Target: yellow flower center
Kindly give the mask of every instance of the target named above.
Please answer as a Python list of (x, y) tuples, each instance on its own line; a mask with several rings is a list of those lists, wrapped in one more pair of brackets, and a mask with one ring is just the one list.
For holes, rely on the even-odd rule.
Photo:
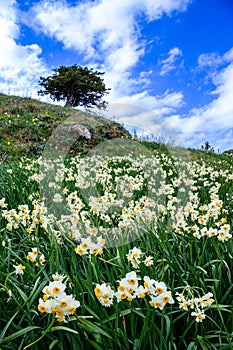
[(170, 297), (168, 296), (164, 296), (163, 298), (163, 302), (166, 303), (168, 303), (170, 299)]
[(56, 314), (57, 312), (57, 316), (61, 316), (61, 318), (64, 314), (64, 312), (60, 310), (57, 310)]
[(68, 303), (67, 305), (67, 302), (64, 300), (60, 302), (60, 307), (63, 308), (67, 307)]
[(43, 305), (39, 305), (38, 308), (38, 310), (42, 313), (46, 312), (46, 307)]
[(162, 306), (161, 302), (157, 301), (156, 303), (155, 301), (155, 306), (158, 308)]
[(46, 294), (50, 295), (50, 292), (48, 287), (46, 287), (45, 292)]
[(54, 294), (59, 294), (60, 292), (60, 288), (56, 286), (55, 287), (54, 286), (52, 290)]
[(130, 285), (134, 285), (136, 282), (134, 278), (132, 278), (128, 280), (128, 282)]
[(156, 291), (157, 294), (162, 294), (163, 293), (163, 289), (161, 287), (157, 287), (155, 291)]
[(81, 255), (85, 252), (82, 251), (84, 250), (80, 248), (76, 248), (75, 251), (77, 254)]
[(68, 310), (70, 314), (74, 314), (75, 310), (76, 310), (74, 306), (71, 306)]
[(100, 288), (96, 287), (94, 290), (95, 296), (98, 298), (100, 298), (101, 291)]
[(119, 288), (118, 289), (123, 292), (125, 289), (125, 287), (121, 285), (117, 287)]

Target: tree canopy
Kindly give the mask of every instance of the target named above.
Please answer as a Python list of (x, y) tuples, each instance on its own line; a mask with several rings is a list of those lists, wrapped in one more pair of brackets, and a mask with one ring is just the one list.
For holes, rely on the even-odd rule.
[(89, 107), (96, 106), (100, 108), (106, 108), (106, 101), (102, 101), (103, 96), (109, 93), (110, 89), (106, 89), (105, 85), (102, 78), (103, 72), (94, 71), (92, 68), (90, 69), (76, 65), (74, 65), (69, 67), (61, 66), (53, 70), (54, 74), (50, 76), (46, 77), (40, 77), (39, 84), (45, 89), (38, 91), (38, 95), (49, 95), (53, 101), (58, 101), (65, 100), (65, 106), (82, 106)]

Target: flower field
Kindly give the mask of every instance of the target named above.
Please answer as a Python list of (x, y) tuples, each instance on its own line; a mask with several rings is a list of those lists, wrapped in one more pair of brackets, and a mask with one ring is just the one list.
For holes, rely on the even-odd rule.
[(89, 156), (57, 157), (14, 160), (0, 164), (0, 296), (0, 349), (18, 350), (23, 349), (95, 349), (99, 350), (122, 349), (194, 350), (199, 349), (233, 349), (233, 294), (232, 271), (233, 249), (233, 157), (225, 155), (204, 157), (203, 151), (194, 157), (153, 150), (137, 153), (128, 149), (127, 154), (110, 155), (94, 153)]

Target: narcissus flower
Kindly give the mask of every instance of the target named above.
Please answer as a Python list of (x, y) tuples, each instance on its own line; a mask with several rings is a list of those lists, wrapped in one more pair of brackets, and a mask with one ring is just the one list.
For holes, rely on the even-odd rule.
[(119, 304), (121, 301), (131, 302), (134, 298), (143, 299), (149, 296), (151, 299), (149, 303), (155, 308), (163, 309), (166, 304), (173, 304), (174, 302), (170, 291), (167, 291), (167, 288), (164, 282), (159, 282), (149, 278), (148, 276), (144, 276), (143, 281), (143, 285), (139, 285), (140, 277), (138, 277), (135, 271), (133, 271), (126, 274), (125, 277), (118, 281), (119, 284), (117, 288), (117, 292), (114, 293), (110, 286), (105, 283), (101, 285), (97, 284), (94, 290), (95, 294), (103, 306), (110, 306), (113, 302), (114, 296)]
[(206, 315), (205, 315), (203, 310), (200, 310), (196, 312), (192, 312), (191, 315), (191, 316), (195, 316), (196, 318), (195, 317), (197, 323), (204, 321), (202, 320), (206, 318)]
[(97, 284), (94, 290), (95, 295), (102, 305), (106, 306), (107, 307), (111, 306), (113, 302), (114, 291), (112, 290), (110, 286), (105, 283), (101, 284)]
[(25, 266), (20, 263), (19, 265), (13, 265), (15, 268), (15, 273), (18, 274), (23, 274), (24, 272)]
[(152, 266), (154, 262), (153, 259), (153, 257), (151, 256), (150, 256), (146, 257), (146, 259), (144, 260), (144, 264), (147, 266)]
[(179, 308), (184, 310), (187, 311), (190, 309), (195, 310), (191, 312), (191, 316), (195, 316), (196, 322), (202, 322), (202, 320), (206, 318), (205, 314), (203, 309), (210, 306), (214, 301), (212, 292), (205, 294), (201, 297), (195, 297), (194, 292), (191, 288), (190, 286), (186, 286), (182, 292), (183, 293), (176, 293), (176, 298), (179, 304)]
[(48, 286), (45, 286), (42, 292), (44, 293), (43, 298), (39, 298), (38, 310), (42, 313), (54, 313), (56, 318), (58, 322), (66, 322), (66, 316), (73, 315), (78, 307), (80, 307), (80, 302), (76, 300), (72, 295), (68, 295), (65, 293), (66, 285), (62, 281), (64, 276), (59, 276), (57, 272), (53, 277), (54, 281), (50, 282)]

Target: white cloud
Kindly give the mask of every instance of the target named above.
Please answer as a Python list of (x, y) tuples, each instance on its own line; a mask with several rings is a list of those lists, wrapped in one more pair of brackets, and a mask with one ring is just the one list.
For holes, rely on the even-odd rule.
[[(183, 104), (183, 94), (180, 92), (172, 92), (168, 90), (163, 94), (155, 96), (150, 95), (147, 91), (139, 92), (141, 93), (136, 93), (130, 96), (123, 96), (118, 98), (115, 102), (122, 103), (126, 103), (138, 105), (152, 110), (162, 116), (168, 115), (174, 112), (177, 108), (180, 108)], [(144, 119), (140, 121), (144, 124)], [(114, 102), (114, 100), (111, 101)]]
[(124, 96), (128, 96), (130, 101), (132, 94), (145, 93), (148, 99), (146, 89), (143, 93), (143, 85), (145, 90), (145, 78), (140, 76), (132, 78), (132, 69), (136, 67), (142, 57), (146, 52), (146, 43), (141, 39), (140, 26), (140, 20), (142, 18), (148, 22), (159, 18), (165, 14), (170, 16), (173, 11), (185, 11), (191, 0), (123, 0), (125, 1), (113, 0), (85, 1), (72, 6), (64, 1), (53, 1), (43, 0), (34, 6), (29, 18), (34, 18), (33, 28), (63, 43), (65, 49), (72, 49), (83, 55), (85, 64), (95, 68), (106, 72), (104, 80), (107, 86), (112, 88), (109, 98), (112, 100), (117, 100)]
[(11, 91), (11, 93), (22, 94), (28, 89), (32, 90), (34, 88), (35, 80), (37, 83), (39, 75), (46, 71), (44, 64), (40, 57), (42, 50), (37, 44), (23, 46), (17, 43), (17, 41), (19, 34), (19, 28), (16, 23), (17, 21), (16, 0), (10, 0), (0, 3), (0, 25), (1, 29), (0, 36), (0, 91), (5, 92)]
[(160, 75), (162, 76), (168, 73), (173, 70), (177, 69), (181, 64), (181, 62), (180, 61), (183, 54), (182, 55), (182, 50), (177, 47), (175, 47), (169, 51), (168, 56), (166, 59), (160, 60), (158, 62), (161, 66)]
[(206, 120), (212, 123), (213, 127), (217, 127), (220, 129), (233, 127), (233, 103), (232, 105), (233, 97), (233, 87), (232, 83), (233, 79), (233, 62), (230, 64), (216, 75), (213, 81), (213, 83), (217, 86), (213, 93), (218, 96), (204, 109), (202, 114)]
[[(156, 0), (158, 1), (144, 0), (144, 4), (146, 8), (146, 13), (150, 21), (151, 20), (155, 20), (161, 18), (164, 13), (165, 13), (169, 16), (171, 16), (172, 12), (175, 11), (186, 11), (188, 4), (192, 1), (188, 0), (182, 0), (184, 1), (178, 0)], [(141, 1), (139, 0), (139, 2), (143, 2), (143, 0)]]
[(217, 52), (213, 52), (215, 53), (209, 53), (201, 54), (198, 58), (198, 68), (209, 67), (214, 67), (214, 68), (218, 66), (221, 62), (221, 58)]
[[(205, 142), (208, 141), (217, 149), (225, 150), (226, 149), (233, 148), (233, 140), (232, 136), (233, 126), (233, 83), (232, 85), (233, 77), (233, 49), (231, 49), (222, 56), (218, 56), (217, 60), (212, 58), (217, 56), (210, 54), (205, 54), (205, 58), (208, 58), (209, 66), (210, 64), (214, 70), (216, 66), (221, 64), (219, 62), (224, 63), (228, 62), (227, 66), (220, 69), (212, 76), (212, 81), (216, 88), (212, 92), (214, 99), (208, 104), (199, 108), (193, 108), (185, 118), (178, 115), (170, 116), (168, 119), (171, 124), (180, 131), (187, 144), (194, 147), (198, 147)], [(198, 62), (200, 65), (200, 60)]]
[(216, 68), (222, 65), (227, 64), (233, 61), (233, 48), (230, 49), (230, 50), (226, 52), (223, 56), (220, 56), (219, 53), (215, 52), (211, 53), (207, 53), (199, 55), (198, 60), (198, 68), (210, 67), (211, 68)]
[(137, 51), (140, 32), (137, 20), (137, 15), (144, 15), (148, 21), (154, 20), (159, 18), (164, 14), (170, 15), (172, 11), (176, 10), (185, 11), (190, 0), (159, 0), (155, 1), (147, 0), (123, 0), (125, 1), (113, 0), (87, 1), (71, 6), (64, 1), (52, 1), (44, 0), (35, 5), (33, 11), (35, 18), (34, 24), (37, 29), (55, 38), (63, 43), (65, 48), (72, 48), (80, 52), (85, 54), (87, 58), (91, 55), (96, 54), (98, 55), (98, 51), (110, 52), (114, 52), (116, 48), (124, 47), (128, 40), (131, 44), (136, 46), (133, 48)]

